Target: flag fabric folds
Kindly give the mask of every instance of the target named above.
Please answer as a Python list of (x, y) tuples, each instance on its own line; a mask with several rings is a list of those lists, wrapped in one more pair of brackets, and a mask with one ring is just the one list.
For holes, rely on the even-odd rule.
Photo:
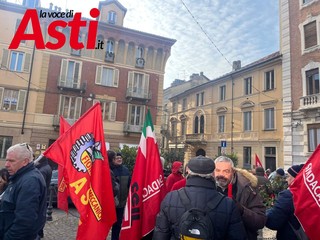
[(151, 232), (154, 228), (156, 219), (156, 216), (160, 209), (160, 205), (166, 191), (165, 190), (163, 170), (160, 158), (159, 151), (155, 136), (150, 110), (148, 110), (141, 137), (138, 149), (129, 192), (120, 235), (120, 240), (139, 240), (144, 236)]
[[(65, 180), (64, 166), (60, 165), (58, 165), (58, 187), (57, 200), (57, 204), (58, 208), (63, 210), (66, 212), (68, 212), (68, 195), (69, 197), (68, 190), (68, 184)], [(60, 118), (60, 127), (59, 132), (60, 136), (70, 128), (71, 126), (61, 115)]]
[(116, 219), (114, 199), (113, 195), (110, 172), (106, 151), (100, 104), (98, 103), (92, 107), (80, 118), (42, 154), (51, 159), (64, 168), (64, 175), (65, 181), (68, 185), (70, 196), (80, 215), (79, 225), (77, 235), (77, 240), (82, 240), (93, 239), (93, 234), (95, 239), (105, 240), (110, 229)]
[[(255, 154), (255, 167), (257, 168), (258, 167), (262, 167), (263, 168), (262, 164), (257, 154)], [(267, 174), (265, 173), (264, 172), (264, 177), (267, 178), (268, 178)]]
[(310, 240), (319, 240), (320, 218), (320, 157), (320, 144), (316, 149), (305, 164), (301, 171), (299, 173), (290, 187), (290, 191), (291, 191), (293, 195), (293, 199), (295, 210), (295, 214), (302, 226)]

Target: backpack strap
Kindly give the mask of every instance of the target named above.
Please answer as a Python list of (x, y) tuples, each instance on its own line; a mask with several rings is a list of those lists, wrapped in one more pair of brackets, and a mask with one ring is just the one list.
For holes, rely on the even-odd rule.
[[(190, 200), (186, 192), (185, 188), (182, 188), (178, 190), (178, 193), (183, 205), (184, 205), (186, 209), (191, 209), (192, 207)], [(208, 209), (210, 211), (216, 208), (220, 203), (225, 196), (223, 194), (219, 193), (218, 193), (215, 198), (211, 201), (208, 202), (206, 206), (206, 210)]]

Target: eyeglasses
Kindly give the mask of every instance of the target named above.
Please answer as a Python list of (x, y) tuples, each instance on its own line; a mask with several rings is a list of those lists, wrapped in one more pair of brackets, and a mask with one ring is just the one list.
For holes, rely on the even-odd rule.
[(31, 148), (27, 143), (21, 143), (20, 146), (25, 146), (30, 153), (32, 153)]

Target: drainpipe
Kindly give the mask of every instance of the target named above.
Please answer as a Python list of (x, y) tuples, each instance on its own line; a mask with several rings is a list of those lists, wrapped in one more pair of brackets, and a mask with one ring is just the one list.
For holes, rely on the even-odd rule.
[(234, 152), (233, 140), (234, 128), (234, 79), (231, 73), (232, 87), (232, 99), (231, 114), (231, 154), (235, 153)]

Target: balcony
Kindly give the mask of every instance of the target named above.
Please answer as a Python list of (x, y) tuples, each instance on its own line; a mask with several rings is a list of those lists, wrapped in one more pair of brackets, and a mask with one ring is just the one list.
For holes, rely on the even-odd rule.
[(124, 133), (128, 134), (131, 133), (141, 133), (142, 129), (142, 125), (132, 125), (126, 122), (124, 124)]
[(314, 94), (312, 95), (308, 95), (300, 98), (300, 109), (298, 110), (305, 110), (319, 108), (320, 106), (320, 94)]
[(106, 52), (105, 57), (105, 62), (112, 62), (113, 63), (114, 62), (114, 58), (115, 56), (113, 52)]
[(147, 100), (147, 101), (151, 99), (151, 93), (148, 89), (136, 88), (128, 88), (126, 94), (126, 98), (134, 99), (139, 100)]
[(162, 135), (167, 135), (169, 131), (168, 132), (169, 128), (168, 124), (162, 124), (161, 127), (160, 131)]
[(185, 142), (189, 144), (201, 144), (205, 145), (207, 144), (207, 140), (204, 133), (200, 133), (198, 134), (188, 134), (187, 133)]
[(58, 82), (57, 88), (62, 91), (69, 91), (83, 93), (86, 91), (87, 83), (87, 81), (82, 81), (82, 83), (81, 84), (76, 82), (75, 79), (68, 80), (66, 81), (62, 81), (60, 77), (60, 80)]

